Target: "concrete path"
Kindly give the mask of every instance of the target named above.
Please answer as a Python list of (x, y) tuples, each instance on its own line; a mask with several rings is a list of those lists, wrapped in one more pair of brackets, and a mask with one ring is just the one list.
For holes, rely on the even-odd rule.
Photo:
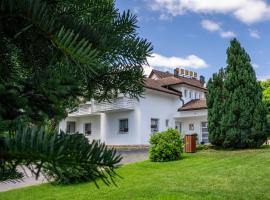
[[(27, 176), (24, 177), (22, 181), (14, 183), (9, 182), (7, 183), (0, 183), (0, 192), (6, 191), (14, 189), (19, 188), (45, 183), (47, 182), (45, 178), (44, 177), (40, 177), (37, 181), (31, 174), (30, 171), (29, 171), (25, 169)], [(142, 149), (138, 150), (120, 150), (117, 152), (123, 156), (123, 158), (120, 164), (125, 164), (137, 162), (145, 160), (149, 159), (148, 158), (148, 150), (145, 150)]]

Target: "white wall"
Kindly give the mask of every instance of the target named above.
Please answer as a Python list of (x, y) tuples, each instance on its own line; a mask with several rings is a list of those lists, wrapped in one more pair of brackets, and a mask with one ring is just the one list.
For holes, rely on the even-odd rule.
[(86, 137), (90, 140), (96, 139), (95, 140), (101, 139), (100, 132), (101, 127), (99, 126), (101, 125), (100, 120), (100, 116), (96, 115), (95, 116), (91, 116), (73, 117), (68, 117), (60, 122), (59, 127), (60, 130), (66, 131), (66, 125), (67, 121), (75, 121), (76, 123), (76, 132), (83, 133), (84, 133), (84, 124), (87, 123), (91, 123), (91, 131), (92, 131), (91, 135), (86, 135)]
[[(177, 113), (177, 109), (181, 106), (181, 102), (179, 97), (175, 95), (167, 94), (166, 93), (148, 89), (146, 89), (145, 94), (145, 98), (140, 98), (139, 105), (139, 117), (141, 121), (140, 125), (141, 123), (140, 129), (138, 134), (140, 134), (140, 143), (143, 144), (149, 144), (149, 140), (151, 133), (151, 118), (155, 118), (159, 119), (159, 131), (163, 131), (167, 129), (168, 128), (174, 128), (175, 126), (175, 122), (174, 117), (175, 117)], [(169, 121), (169, 125), (167, 128), (165, 123), (166, 123), (167, 118)]]
[[(151, 133), (151, 118), (159, 119), (159, 131), (163, 131), (169, 128), (175, 128), (175, 121), (182, 122), (182, 127), (183, 133), (190, 133), (189, 128), (190, 123), (194, 123), (194, 132), (198, 133), (200, 141), (201, 139), (201, 122), (207, 121), (207, 110), (203, 110), (183, 112), (177, 112), (178, 108), (181, 107), (182, 103), (179, 96), (169, 94), (149, 89), (145, 89), (144, 98), (140, 98), (138, 102), (135, 105), (135, 109), (127, 111), (118, 111), (101, 113), (97, 116), (92, 116), (70, 117), (60, 122), (59, 129), (66, 130), (66, 121), (76, 121), (76, 131), (83, 132), (85, 123), (91, 123), (92, 127), (92, 134), (88, 139), (99, 139), (109, 145), (138, 145), (149, 144), (149, 140)], [(129, 130), (127, 134), (123, 134), (119, 133), (119, 120), (128, 118), (129, 126)], [(166, 120), (169, 120), (169, 126), (166, 128)]]
[[(201, 99), (204, 99), (205, 97), (205, 91), (201, 89), (195, 87), (187, 86), (189, 85), (185, 85), (181, 84), (183, 85), (176, 85), (171, 87), (173, 88), (181, 92), (182, 92), (182, 98), (184, 101), (184, 103), (186, 103), (190, 101), (195, 98), (195, 93), (197, 93), (197, 97), (196, 99), (199, 99), (199, 95), (201, 95)], [(187, 96), (185, 96), (185, 90), (187, 90)], [(189, 91), (190, 93), (191, 91), (192, 96), (190, 99), (190, 96)]]
[[(105, 124), (106, 128), (104, 128), (105, 133), (104, 136), (104, 141), (105, 141), (107, 145), (138, 145), (140, 144), (139, 133), (140, 123), (139, 125), (140, 118), (138, 118), (136, 114), (139, 110), (137, 109), (131, 111), (113, 112), (106, 113), (104, 121), (106, 125)], [(119, 133), (119, 120), (122, 119), (128, 119), (128, 133)]]
[[(200, 116), (196, 117), (192, 117), (176, 119), (177, 122), (181, 122), (181, 130), (182, 128), (181, 134), (183, 135), (187, 134), (191, 134), (195, 133), (198, 134), (198, 142), (200, 143), (202, 140), (201, 123), (203, 122), (207, 122), (207, 116)], [(194, 124), (194, 130), (192, 131), (189, 130), (189, 124)]]

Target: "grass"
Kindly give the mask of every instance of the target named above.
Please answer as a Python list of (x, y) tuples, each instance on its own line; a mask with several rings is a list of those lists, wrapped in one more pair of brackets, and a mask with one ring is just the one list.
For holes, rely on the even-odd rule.
[(125, 199), (164, 199), (168, 200), (185, 199), (270, 199), (270, 149), (266, 148), (255, 150), (227, 151), (206, 150), (193, 154), (185, 155), (183, 160), (165, 163), (152, 163), (148, 161), (127, 165), (118, 169), (118, 173), (124, 178), (116, 179), (118, 186), (107, 186), (101, 183), (98, 190), (93, 183), (80, 184), (69, 186), (55, 186), (46, 184), (0, 193), (0, 199), (7, 200), (64, 200), (69, 199), (73, 200), (100, 199), (118, 200)]

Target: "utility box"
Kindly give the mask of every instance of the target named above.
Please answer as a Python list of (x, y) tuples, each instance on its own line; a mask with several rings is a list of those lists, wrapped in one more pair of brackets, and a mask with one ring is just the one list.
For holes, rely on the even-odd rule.
[(192, 153), (196, 152), (196, 146), (197, 134), (188, 134), (190, 135), (185, 135), (184, 140), (184, 151), (187, 153)]

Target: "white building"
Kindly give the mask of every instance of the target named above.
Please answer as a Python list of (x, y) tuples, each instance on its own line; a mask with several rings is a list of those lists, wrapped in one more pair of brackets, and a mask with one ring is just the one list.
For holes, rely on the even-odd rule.
[(105, 102), (99, 103), (92, 101), (80, 106), (76, 112), (70, 113), (66, 119), (60, 122), (59, 129), (69, 132), (77, 132), (84, 133), (90, 140), (95, 139), (99, 139), (109, 145), (148, 145), (151, 134), (159, 131), (163, 131), (169, 128), (177, 128), (183, 134), (198, 133), (198, 142), (208, 143), (207, 114), (207, 110), (205, 97), (206, 89), (201, 81), (193, 78), (177, 77), (170, 73), (153, 70), (148, 78), (145, 79), (145, 91), (143, 97), (138, 100), (123, 96), (120, 96), (111, 102)]

